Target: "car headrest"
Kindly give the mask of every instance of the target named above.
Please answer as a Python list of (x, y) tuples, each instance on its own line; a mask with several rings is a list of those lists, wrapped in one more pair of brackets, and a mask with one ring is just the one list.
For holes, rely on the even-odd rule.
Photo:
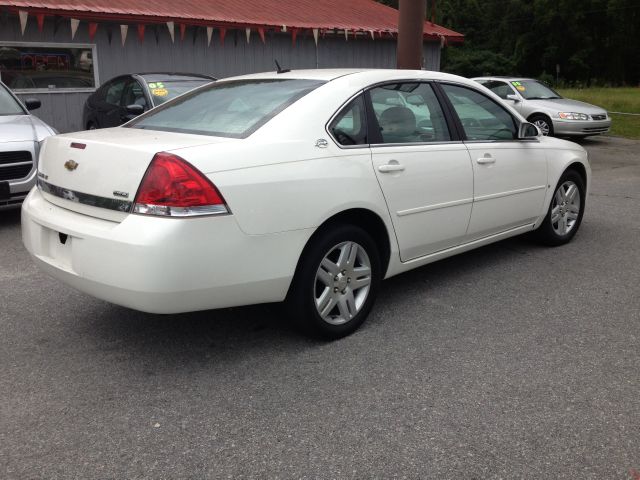
[(387, 135), (400, 136), (408, 136), (416, 133), (416, 119), (414, 113), (407, 107), (396, 106), (385, 110), (380, 117), (379, 122), (383, 136)]

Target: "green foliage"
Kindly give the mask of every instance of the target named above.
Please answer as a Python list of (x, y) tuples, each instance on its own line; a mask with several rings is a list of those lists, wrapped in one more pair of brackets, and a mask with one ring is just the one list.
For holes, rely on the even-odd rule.
[[(427, 0), (429, 12), (436, 1), (437, 23), (465, 34), (466, 40), (464, 46), (447, 48), (443, 58), (442, 70), (469, 76), (491, 73), (507, 73), (516, 75), (556, 77), (556, 68), (559, 64), (561, 84), (574, 85), (638, 85), (640, 81), (640, 0)], [(397, 5), (397, 0), (379, 0), (383, 3)]]

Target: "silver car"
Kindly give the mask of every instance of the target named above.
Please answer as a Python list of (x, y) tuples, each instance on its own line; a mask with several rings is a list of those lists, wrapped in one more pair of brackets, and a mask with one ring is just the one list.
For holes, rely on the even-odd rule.
[(492, 91), (506, 102), (512, 106), (530, 122), (536, 125), (544, 135), (559, 136), (585, 137), (607, 133), (611, 126), (611, 119), (605, 109), (584, 102), (564, 98), (552, 89), (537, 80), (514, 77), (480, 77), (473, 79)]
[(39, 143), (45, 138), (57, 133), (54, 129), (38, 118), (30, 114), (29, 110), (40, 108), (40, 101), (36, 99), (27, 99), (24, 104), (0, 81), (0, 209), (20, 205), (30, 189), (34, 186), (37, 167), (36, 163), (39, 151)]

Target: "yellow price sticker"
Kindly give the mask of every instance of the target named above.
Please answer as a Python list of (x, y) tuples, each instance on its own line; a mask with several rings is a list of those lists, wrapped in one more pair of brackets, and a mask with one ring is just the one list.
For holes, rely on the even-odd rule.
[(159, 97), (163, 97), (168, 95), (168, 90), (164, 88), (156, 88), (151, 91), (152, 95)]

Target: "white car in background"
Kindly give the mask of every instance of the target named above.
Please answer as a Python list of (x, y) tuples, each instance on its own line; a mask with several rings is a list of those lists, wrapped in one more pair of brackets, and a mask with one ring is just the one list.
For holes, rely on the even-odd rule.
[(186, 94), (135, 119), (123, 127), (61, 135), (47, 139), (41, 152), (37, 185), (23, 205), (23, 242), (39, 266), (59, 279), (98, 298), (143, 311), (164, 314), (285, 300), (290, 314), (314, 332), (334, 339), (354, 331), (370, 312), (382, 279), (488, 243), (536, 230), (540, 239), (553, 246), (569, 242), (581, 223), (591, 172), (585, 149), (573, 143), (539, 136), (538, 130), (497, 97), (468, 79), (436, 72), (383, 70), (311, 70), (250, 75), (222, 80)]
[(19, 206), (35, 184), (36, 172), (36, 161), (39, 150), (39, 142), (48, 136), (58, 133), (40, 119), (30, 114), (29, 111), (40, 107), (40, 101), (36, 99), (27, 99), (24, 104), (0, 81), (0, 209)]
[(480, 77), (472, 79), (490, 90), (511, 106), (530, 122), (536, 125), (545, 136), (564, 136), (576, 138), (605, 134), (611, 129), (611, 119), (608, 114), (603, 108), (579, 101), (565, 98), (538, 80), (515, 77)]

